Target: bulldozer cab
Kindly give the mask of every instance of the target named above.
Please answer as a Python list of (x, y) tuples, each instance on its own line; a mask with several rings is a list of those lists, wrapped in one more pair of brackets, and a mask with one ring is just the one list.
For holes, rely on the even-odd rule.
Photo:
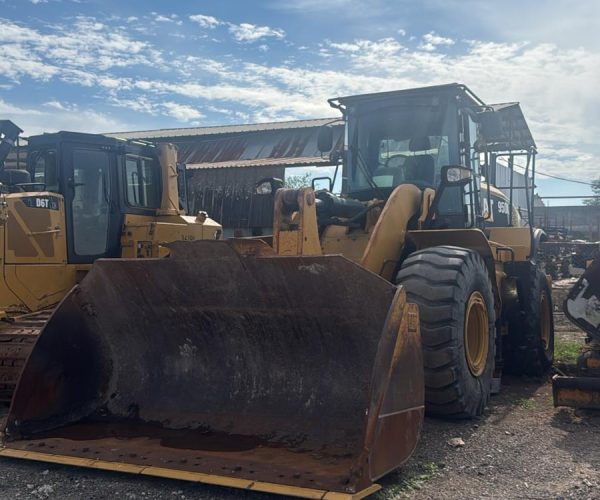
[[(180, 240), (220, 239), (221, 227), (204, 213), (197, 217), (187, 216), (184, 211), (185, 201), (185, 167), (177, 164), (177, 154), (174, 145), (121, 140), (100, 135), (62, 132), (29, 137), (26, 168), (0, 168), (0, 247), (3, 252), (3, 273), (0, 279), (0, 311), (13, 313), (32, 312), (54, 305), (86, 274), (97, 259), (121, 257), (132, 258), (161, 257), (169, 253), (164, 243)], [(3, 143), (14, 144), (10, 135), (2, 138)]]
[(91, 263), (102, 257), (116, 257), (120, 255), (120, 236), (125, 214), (133, 214), (153, 216), (161, 205), (161, 168), (156, 148), (149, 144), (128, 143), (98, 135), (67, 132), (30, 137), (30, 150), (27, 167), (31, 177), (32, 187), (39, 191), (55, 192), (64, 196), (66, 220), (68, 229), (67, 248), (68, 262), (79, 264)]
[[(430, 188), (437, 190), (434, 228), (455, 229), (520, 225), (520, 216), (514, 213), (515, 201), (528, 200), (520, 205), (527, 208), (526, 220), (532, 220), (532, 206), (535, 145), (518, 104), (488, 106), (464, 85), (451, 84), (423, 88), (338, 98), (330, 100), (330, 104), (342, 111), (346, 122), (346, 145), (342, 191), (347, 197), (359, 200), (387, 199), (395, 188), (404, 184), (414, 185), (422, 190)], [(525, 176), (529, 182), (524, 185), (513, 184), (515, 160), (519, 155), (526, 158)], [(507, 163), (510, 170), (509, 178), (496, 179), (496, 164)], [(447, 169), (451, 166), (463, 167), (461, 179), (457, 169)]]

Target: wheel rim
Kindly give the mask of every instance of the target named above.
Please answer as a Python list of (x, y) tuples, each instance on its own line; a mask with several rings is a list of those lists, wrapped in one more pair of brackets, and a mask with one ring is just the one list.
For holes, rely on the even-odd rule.
[(548, 350), (550, 342), (550, 332), (551, 330), (549, 312), (549, 303), (548, 298), (545, 292), (541, 294), (540, 301), (541, 327), (541, 339), (543, 344), (544, 350)]
[(466, 311), (464, 336), (465, 352), (467, 362), (469, 369), (473, 376), (477, 377), (481, 375), (485, 370), (489, 347), (488, 317), (487, 308), (483, 297), (480, 292), (473, 292), (469, 298)]

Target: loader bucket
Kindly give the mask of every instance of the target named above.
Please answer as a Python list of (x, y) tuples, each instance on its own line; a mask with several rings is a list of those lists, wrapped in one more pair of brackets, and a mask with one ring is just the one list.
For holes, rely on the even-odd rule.
[(85, 279), (63, 300), (43, 330), (27, 362), (7, 416), (4, 445), (0, 455), (180, 479), (314, 498), (360, 498), (379, 488), (373, 481), (408, 460), (417, 442), (423, 416), (423, 374), (417, 308), (406, 303), (405, 292), (341, 256), (298, 257), (244, 256), (230, 242), (201, 241), (172, 244), (170, 257), (162, 259), (99, 260)]

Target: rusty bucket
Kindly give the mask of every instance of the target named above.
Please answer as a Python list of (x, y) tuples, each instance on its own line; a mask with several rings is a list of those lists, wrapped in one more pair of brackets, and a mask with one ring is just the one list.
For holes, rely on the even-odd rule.
[(341, 256), (291, 257), (241, 255), (231, 242), (173, 243), (169, 259), (115, 259), (98, 261), (85, 279), (63, 300), (43, 330), (25, 366), (6, 421), (4, 447), (0, 455), (166, 477), (314, 498), (361, 498), (378, 488), (373, 481), (407, 461), (417, 442), (423, 416), (423, 377), (417, 308), (406, 303), (405, 292)]

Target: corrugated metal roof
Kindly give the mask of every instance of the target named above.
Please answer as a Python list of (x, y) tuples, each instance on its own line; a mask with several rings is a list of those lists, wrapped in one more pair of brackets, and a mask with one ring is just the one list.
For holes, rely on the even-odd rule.
[[(272, 130), (248, 131), (224, 135), (210, 135), (166, 139), (175, 144), (178, 150), (178, 161), (196, 169), (276, 165), (286, 166), (295, 165), (308, 165), (330, 163), (327, 157), (323, 158), (317, 144), (319, 128), (323, 122), (329, 124), (328, 120), (315, 120), (306, 122), (311, 126), (277, 128)], [(343, 141), (343, 130), (342, 121), (333, 126), (333, 138), (334, 148), (341, 149)]]
[(118, 132), (103, 134), (107, 136), (128, 139), (145, 139), (178, 138), (213, 135), (242, 133), (264, 131), (319, 127), (326, 124), (334, 122), (339, 122), (342, 118), (324, 118), (322, 119), (301, 120), (250, 124), (230, 125), (203, 127), (164, 129), (126, 132)]
[[(318, 129), (323, 125), (331, 123), (333, 127), (334, 148), (342, 148), (343, 136), (343, 122), (338, 119), (317, 119), (261, 124), (179, 129), (167, 129), (160, 131), (155, 131), (103, 134), (107, 136), (128, 139), (144, 139), (174, 143), (178, 150), (178, 161), (194, 169), (257, 166), (297, 166), (330, 164), (327, 156), (322, 157), (317, 146)], [(16, 152), (14, 149), (7, 160), (7, 165), (16, 166)], [(27, 147), (20, 147), (21, 164), (25, 163)], [(172, 132), (179, 132), (178, 136)]]
[(238, 160), (218, 162), (212, 162), (192, 164), (189, 163), (186, 165), (188, 169), (206, 169), (229, 168), (255, 167), (272, 166), (321, 166), (332, 165), (328, 157), (313, 156), (315, 157), (303, 157), (263, 158), (244, 160)]

